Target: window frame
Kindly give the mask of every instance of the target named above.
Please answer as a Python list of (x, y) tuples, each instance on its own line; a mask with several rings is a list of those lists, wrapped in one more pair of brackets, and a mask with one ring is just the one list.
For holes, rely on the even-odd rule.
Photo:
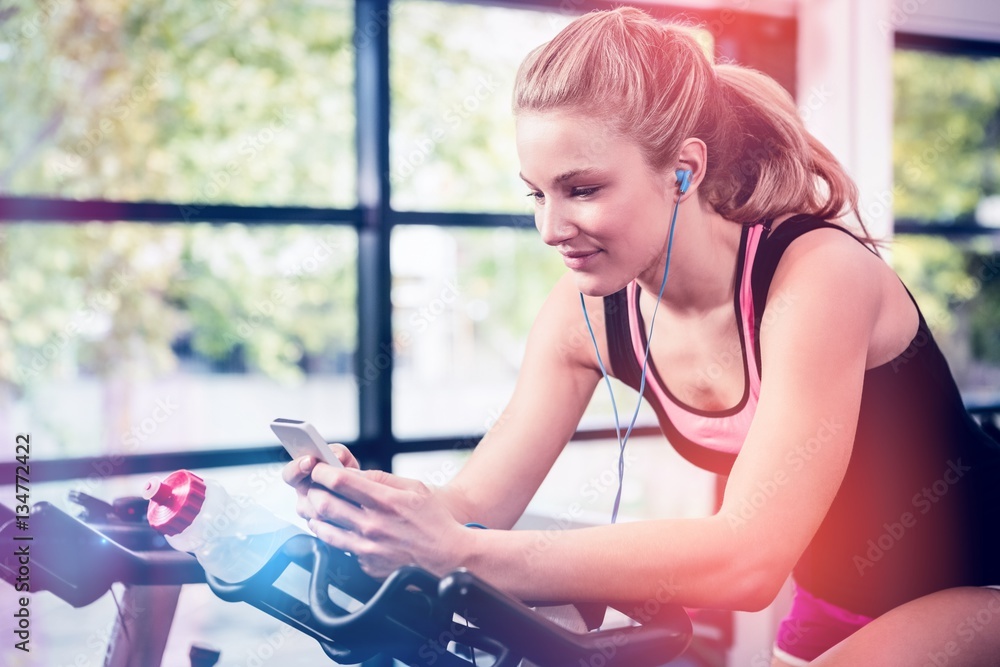
[[(0, 196), (0, 222), (36, 223), (139, 222), (158, 224), (230, 223), (257, 224), (343, 225), (353, 228), (358, 235), (357, 348), (355, 352), (355, 373), (364, 366), (364, 360), (383, 356), (393, 349), (390, 253), (391, 232), (396, 225), (429, 225), (464, 228), (534, 227), (529, 215), (394, 210), (391, 206), (389, 137), (391, 96), (389, 76), (391, 4), (394, 0), (354, 0), (354, 20), (357, 205), (351, 209), (292, 206), (251, 206), (181, 202), (137, 202), (100, 199), (80, 200), (40, 196)], [(706, 9), (677, 4), (641, 3), (636, 4), (659, 19), (681, 16), (716, 33), (726, 29), (745, 36), (782, 30), (781, 53), (755, 47), (752, 39), (727, 40), (724, 55), (768, 72), (795, 96), (795, 48), (798, 23), (795, 16), (763, 15), (723, 8)], [(428, 438), (397, 438), (392, 431), (392, 356), (390, 352), (387, 368), (370, 382), (359, 383), (358, 439), (346, 442), (364, 466), (391, 470), (395, 454), (473, 448), (483, 434)], [(267, 463), (288, 459), (281, 446), (246, 446), (188, 452), (117, 455), (114, 476), (158, 472), (184, 467), (207, 468)], [(620, 6), (620, 2), (603, 0), (433, 0), (446, 3), (528, 9), (577, 14)], [(38, 482), (83, 478), (94, 473), (109, 456), (92, 456), (35, 462), (34, 480)], [(579, 430), (572, 439), (576, 442), (615, 438), (614, 428)], [(657, 426), (635, 428), (632, 437), (662, 437)], [(13, 476), (14, 464), (1, 462), (0, 474)], [(359, 26), (366, 28), (361, 40)]]
[[(957, 38), (898, 31), (894, 35), (894, 49), (899, 50), (912, 50), (949, 55), (972, 57), (1000, 57), (1000, 42)], [(895, 217), (893, 221), (893, 234), (935, 237), (949, 239), (964, 239), (995, 236), (1000, 238), (1000, 229), (980, 225), (974, 219), (966, 218), (956, 219), (949, 223), (908, 217)], [(975, 402), (966, 400), (967, 411), (982, 422), (995, 421), (1000, 414), (1000, 402)]]

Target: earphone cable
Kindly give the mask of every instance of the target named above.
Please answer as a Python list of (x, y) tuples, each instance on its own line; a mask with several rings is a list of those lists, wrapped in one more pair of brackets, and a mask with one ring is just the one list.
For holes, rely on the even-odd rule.
[(586, 324), (593, 343), (599, 366), (611, 398), (615, 425), (616, 438), (619, 444), (618, 479), (618, 486), (612, 512), (611, 523), (616, 523), (622, 495), (624, 474), (624, 449), (635, 425), (645, 389), (647, 369), (655, 320), (659, 304), (664, 291), (669, 270), (674, 230), (680, 202), (679, 197), (673, 211), (669, 229), (664, 271), (659, 291), (650, 321), (649, 332), (647, 336), (636, 407), (624, 436), (622, 435), (619, 416), (612, 386), (600, 353), (586, 307), (583, 294), (580, 294), (580, 300)]

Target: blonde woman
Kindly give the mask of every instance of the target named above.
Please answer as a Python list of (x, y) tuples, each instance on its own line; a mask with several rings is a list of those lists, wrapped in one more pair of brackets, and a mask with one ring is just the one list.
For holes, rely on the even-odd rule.
[[(805, 130), (788, 95), (767, 76), (734, 65), (713, 65), (686, 31), (658, 23), (637, 9), (585, 14), (528, 57), (518, 73), (513, 102), (522, 178), (534, 202), (540, 238), (563, 255), (569, 271), (548, 297), (533, 327), (516, 390), (504, 414), (453, 481), (439, 490), (381, 472), (359, 474), (302, 459), (288, 465), (284, 478), (300, 490), (299, 511), (322, 540), (357, 555), (364, 570), (378, 577), (412, 561), (440, 574), (463, 565), (509, 593), (526, 599), (641, 601), (669, 582), (674, 602), (690, 607), (756, 610), (767, 606), (791, 574), (797, 591), (791, 611), (776, 637), (773, 665), (994, 665), (1000, 653), (1000, 592), (987, 587), (1000, 583), (1000, 451), (967, 414), (944, 359), (913, 299), (888, 265), (867, 244), (867, 233), (851, 234), (840, 221), (857, 210), (856, 187), (831, 154)], [(510, 530), (576, 427), (604, 371), (643, 391), (671, 444), (694, 464), (728, 477), (721, 510), (708, 518), (635, 522), (545, 534)], [(572, 344), (584, 323), (581, 301), (592, 325), (594, 346)], [(345, 464), (358, 466), (348, 451), (335, 447)], [(493, 530), (471, 530), (467, 522), (483, 523)]]

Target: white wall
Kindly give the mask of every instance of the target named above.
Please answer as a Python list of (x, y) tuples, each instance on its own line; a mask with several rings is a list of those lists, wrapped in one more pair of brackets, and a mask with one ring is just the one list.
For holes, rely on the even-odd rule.
[(894, 35), (891, 20), (891, 0), (808, 0), (800, 3), (799, 19), (798, 70), (799, 105), (807, 126), (842, 162), (858, 184), (861, 195), (861, 212), (871, 232), (877, 236), (887, 236), (891, 233), (892, 169), (892, 56)]
[(890, 14), (888, 20), (895, 30), (933, 36), (993, 41), (1000, 41), (1000, 3), (995, 0), (891, 0)]

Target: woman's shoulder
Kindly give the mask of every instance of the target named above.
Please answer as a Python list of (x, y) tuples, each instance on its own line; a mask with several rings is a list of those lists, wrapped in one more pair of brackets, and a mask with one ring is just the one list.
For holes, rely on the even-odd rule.
[(528, 344), (555, 350), (562, 361), (575, 365), (590, 365), (592, 342), (591, 330), (598, 341), (603, 344), (604, 338), (604, 304), (600, 297), (583, 296), (583, 302), (586, 306), (586, 318), (582, 312), (581, 295), (571, 273), (567, 272), (553, 286), (535, 318)]
[(758, 253), (754, 266), (755, 280), (768, 286), (780, 277), (793, 273), (804, 279), (819, 280), (825, 275), (835, 279), (844, 279), (847, 272), (852, 273), (852, 281), (859, 278), (862, 283), (883, 273), (888, 267), (879, 255), (856, 232), (840, 222), (827, 220), (806, 214), (795, 214), (781, 217), (772, 223)]
[(809, 318), (819, 318), (825, 321), (832, 336), (837, 329), (836, 322), (843, 322), (845, 317), (874, 323), (878, 318), (889, 280), (894, 274), (885, 262), (849, 230), (841, 225), (809, 216), (790, 216), (775, 226), (762, 244), (753, 267), (752, 284), (758, 316), (763, 318), (765, 309), (808, 313)]
[(857, 243), (867, 247), (865, 240), (868, 236), (860, 230), (853, 229), (841, 220), (832, 220), (805, 213), (786, 213), (765, 224), (767, 231), (767, 239), (773, 242), (783, 242), (788, 243), (804, 235), (827, 229), (832, 230), (846, 238), (852, 239)]

